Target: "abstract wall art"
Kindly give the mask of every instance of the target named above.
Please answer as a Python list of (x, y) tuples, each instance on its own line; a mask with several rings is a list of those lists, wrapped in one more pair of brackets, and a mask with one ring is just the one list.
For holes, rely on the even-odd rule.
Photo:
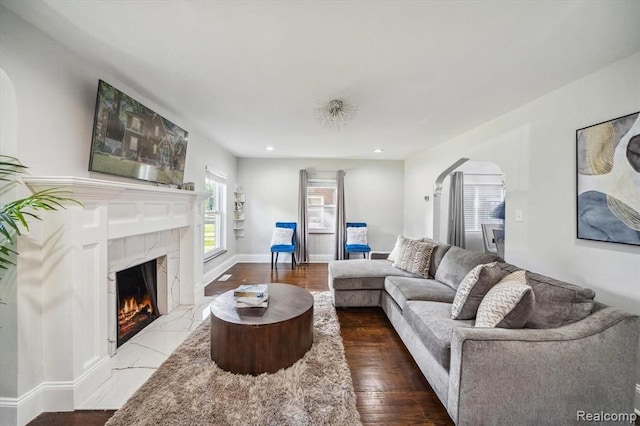
[(576, 131), (577, 175), (577, 238), (582, 239), (640, 245), (640, 111), (632, 114), (580, 129)]

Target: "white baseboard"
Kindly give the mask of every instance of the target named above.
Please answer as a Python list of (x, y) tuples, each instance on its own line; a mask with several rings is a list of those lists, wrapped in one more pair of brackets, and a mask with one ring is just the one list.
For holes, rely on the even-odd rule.
[(74, 397), (75, 391), (74, 382), (60, 381), (62, 382), (45, 382), (41, 385), (41, 389), (43, 400), (43, 412), (53, 412), (74, 411)]
[(74, 381), (74, 408), (78, 407), (96, 390), (104, 383), (111, 378), (112, 372), (112, 358), (108, 355), (96, 361), (84, 374)]
[(17, 409), (12, 403), (8, 401), (8, 398), (2, 398), (0, 401), (0, 418), (4, 424), (11, 425), (18, 425), (17, 418)]
[(86, 398), (111, 376), (111, 366), (110, 357), (107, 356), (99, 361), (75, 381), (44, 382), (17, 398), (0, 398), (0, 425), (25, 425), (44, 412), (54, 412), (73, 411)]
[(20, 426), (25, 425), (35, 418), (44, 411), (43, 404), (42, 385), (40, 385), (18, 398), (0, 398), (0, 417), (2, 425), (16, 425)]
[(333, 260), (334, 260), (334, 255), (310, 255), (310, 262), (313, 263), (327, 263)]
[[(70, 382), (61, 382), (59, 383), (42, 383), (17, 398), (4, 398), (0, 399), (0, 418), (2, 421), (1, 425), (16, 425), (20, 426), (25, 425), (34, 419), (43, 412), (48, 411), (72, 411), (74, 407), (68, 408), (64, 401), (72, 400), (73, 386)], [(58, 403), (62, 407), (57, 407)]]
[[(236, 254), (237, 263), (271, 263), (271, 258), (270, 254)], [(282, 255), (284, 256), (279, 257), (279, 262), (277, 263), (282, 263), (286, 262), (290, 263), (290, 256), (286, 256)]]
[(221, 275), (228, 269), (234, 265), (238, 262), (238, 255), (233, 255), (228, 259), (218, 265), (214, 268), (206, 272), (203, 276), (202, 283), (200, 287), (196, 289), (196, 294), (198, 294), (198, 291), (201, 290)]
[[(236, 259), (236, 263), (271, 263), (271, 254), (238, 254), (234, 256)], [(310, 263), (326, 263), (334, 259), (332, 255), (310, 255)], [(290, 254), (286, 253), (279, 255), (278, 264), (291, 264), (291, 259)]]

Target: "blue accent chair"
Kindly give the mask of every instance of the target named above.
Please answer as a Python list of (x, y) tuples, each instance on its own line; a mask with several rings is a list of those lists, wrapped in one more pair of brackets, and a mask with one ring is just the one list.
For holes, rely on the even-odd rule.
[[(368, 255), (371, 250), (370, 246), (365, 244), (345, 244), (345, 250), (346, 258), (349, 259), (350, 253), (363, 253), (363, 258), (367, 259)], [(355, 227), (353, 228), (360, 227), (365, 227), (368, 225), (363, 222), (346, 222), (346, 228)]]
[(274, 252), (275, 254), (275, 264), (277, 268), (278, 255), (280, 252), (287, 253), (291, 253), (292, 264), (292, 270), (295, 266), (296, 262), (295, 258), (296, 246), (296, 232), (297, 222), (276, 222), (275, 227), (280, 228), (289, 228), (293, 229), (293, 233), (292, 237), (291, 244), (277, 245), (272, 245), (270, 249), (271, 253), (271, 269), (275, 268), (274, 267)]

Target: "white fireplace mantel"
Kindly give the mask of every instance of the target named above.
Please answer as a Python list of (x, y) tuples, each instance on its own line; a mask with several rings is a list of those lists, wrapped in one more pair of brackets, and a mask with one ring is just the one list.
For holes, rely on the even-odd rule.
[[(147, 185), (76, 177), (28, 177), (22, 179), (32, 192), (55, 187), (68, 192), (64, 195), (83, 204), (65, 203), (65, 209), (43, 214), (38, 230), (20, 245), (17, 268), (17, 324), (32, 324), (27, 338), (16, 343), (16, 354), (28, 360), (41, 378), (41, 383), (32, 383), (34, 379), (24, 380), (23, 389), (29, 397), (21, 398), (17, 405), (28, 411), (64, 411), (76, 408), (111, 375), (110, 329), (113, 316), (109, 312), (113, 297), (110, 280), (115, 265), (144, 260), (148, 257), (166, 257), (166, 267), (170, 282), (167, 306), (170, 310), (181, 304), (200, 303), (203, 297), (203, 202), (207, 197), (206, 193)], [(41, 306), (33, 306), (33, 291), (41, 292)]]
[(207, 194), (202, 192), (187, 191), (161, 186), (154, 186), (151, 184), (143, 184), (124, 182), (111, 181), (89, 178), (62, 176), (26, 176), (22, 179), (33, 192), (53, 187), (60, 188), (71, 192), (71, 197), (82, 201), (106, 201), (117, 198), (133, 198), (138, 197), (152, 199), (170, 197), (180, 199), (194, 198), (198, 196), (204, 196), (206, 199)]
[(85, 210), (90, 209), (97, 205), (108, 205), (108, 239), (119, 238), (134, 235), (150, 233), (189, 225), (194, 205), (199, 205), (208, 197), (207, 193), (123, 182), (117, 182), (88, 178), (72, 177), (23, 177), (24, 183), (34, 192), (52, 188), (57, 188), (66, 192), (65, 196), (77, 200), (85, 205)]

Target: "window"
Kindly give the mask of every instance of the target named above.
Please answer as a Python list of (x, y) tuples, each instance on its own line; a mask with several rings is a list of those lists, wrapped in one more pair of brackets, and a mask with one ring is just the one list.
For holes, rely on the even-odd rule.
[(133, 131), (140, 132), (141, 130), (141, 121), (140, 119), (136, 117), (132, 117), (131, 120), (131, 128)]
[(226, 178), (221, 175), (207, 171), (205, 178), (205, 191), (209, 194), (209, 198), (205, 201), (204, 216), (204, 255), (205, 261), (223, 253), (226, 249), (226, 213)]
[(307, 188), (307, 203), (309, 226), (309, 233), (335, 233), (336, 208), (337, 190), (337, 182), (333, 173), (331, 178), (324, 178), (315, 176), (309, 178)]
[(481, 224), (490, 223), (501, 223), (501, 220), (495, 217), (495, 211), (504, 199), (504, 190), (501, 185), (483, 184), (464, 184), (464, 203), (465, 231), (476, 231), (481, 232)]

